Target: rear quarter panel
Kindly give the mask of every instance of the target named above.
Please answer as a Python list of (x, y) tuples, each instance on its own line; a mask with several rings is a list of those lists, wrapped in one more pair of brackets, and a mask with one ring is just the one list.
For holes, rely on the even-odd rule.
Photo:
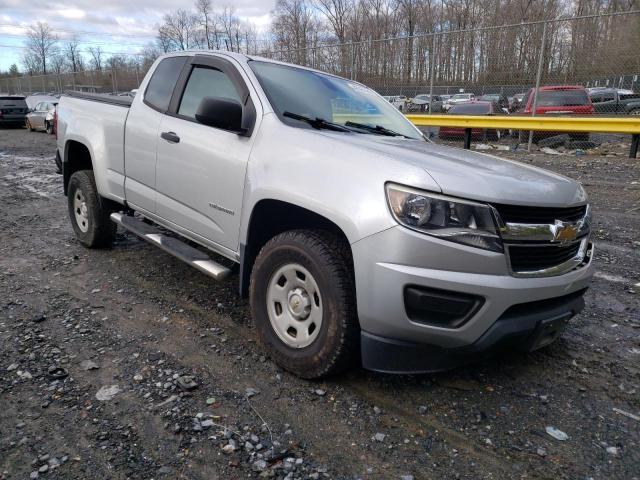
[(129, 109), (121, 106), (65, 96), (61, 98), (58, 108), (58, 147), (63, 161), (67, 161), (68, 149), (69, 142), (76, 141), (86, 146), (91, 155), (97, 189), (102, 196), (118, 201), (124, 202), (124, 131)]

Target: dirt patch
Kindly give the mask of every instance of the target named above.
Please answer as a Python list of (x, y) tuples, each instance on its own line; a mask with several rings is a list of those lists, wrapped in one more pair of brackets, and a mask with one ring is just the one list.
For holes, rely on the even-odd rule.
[[(577, 178), (586, 186), (595, 209), (596, 279), (586, 297), (587, 309), (572, 321), (559, 343), (528, 356), (510, 354), (451, 372), (426, 376), (386, 376), (358, 370), (324, 382), (305, 382), (279, 370), (258, 346), (246, 302), (237, 295), (237, 277), (218, 283), (130, 235), (120, 233), (113, 250), (92, 252), (81, 247), (73, 236), (53, 159), (55, 145), (52, 136), (20, 130), (0, 130), (0, 431), (0, 478), (76, 478), (132, 478), (239, 479), (265, 476), (290, 479), (329, 478), (334, 479), (467, 478), (637, 479), (640, 462), (640, 374), (640, 237), (640, 162), (621, 156), (493, 152)], [(560, 441), (547, 433), (547, 426), (561, 431), (569, 438)]]

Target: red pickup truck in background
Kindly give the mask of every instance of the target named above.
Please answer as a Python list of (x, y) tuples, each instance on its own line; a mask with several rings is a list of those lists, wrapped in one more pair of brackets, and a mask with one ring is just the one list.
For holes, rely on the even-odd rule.
[[(581, 86), (544, 86), (538, 88), (538, 95), (535, 112), (535, 115), (590, 115), (594, 114), (594, 108), (589, 97), (587, 90)], [(536, 89), (532, 88), (527, 93), (525, 107), (518, 113), (526, 115), (531, 115), (533, 110), (534, 98)], [(556, 132), (534, 131), (534, 141), (543, 138), (553, 136), (559, 134)], [(579, 140), (588, 140), (590, 134), (578, 132), (570, 132), (569, 135), (572, 139)], [(521, 134), (527, 137), (528, 132), (521, 132)]]

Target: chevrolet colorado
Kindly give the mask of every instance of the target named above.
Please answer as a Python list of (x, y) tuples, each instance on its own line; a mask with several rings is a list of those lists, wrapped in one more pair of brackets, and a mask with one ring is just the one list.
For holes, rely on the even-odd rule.
[(240, 293), (249, 296), (254, 325), (263, 344), (276, 363), (302, 377), (317, 378), (342, 370), (358, 358), (365, 368), (386, 372), (431, 372), (457, 366), (504, 347), (537, 350), (556, 339), (569, 319), (583, 308), (583, 295), (592, 278), (591, 214), (583, 186), (568, 178), (510, 160), (433, 144), (391, 104), (362, 84), (307, 68), (240, 54), (202, 51), (168, 54), (155, 61), (134, 99), (73, 93), (63, 96), (59, 104), (57, 150), (71, 222), (79, 242), (90, 248), (110, 246), (119, 225), (217, 279), (232, 273), (220, 256), (238, 264)]

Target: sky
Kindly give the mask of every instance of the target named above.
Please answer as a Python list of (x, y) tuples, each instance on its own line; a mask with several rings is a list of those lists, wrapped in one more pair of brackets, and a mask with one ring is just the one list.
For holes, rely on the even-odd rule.
[[(137, 53), (147, 44), (155, 39), (156, 28), (165, 13), (181, 8), (190, 9), (195, 3), (191, 0), (71, 0), (67, 2), (60, 2), (48, 0), (0, 0), (0, 70), (7, 70), (15, 62), (21, 70), (20, 63), (27, 31), (24, 27), (38, 21), (47, 22), (62, 41), (76, 34), (84, 49), (90, 46), (99, 46), (107, 53)], [(237, 15), (256, 24), (259, 28), (268, 25), (269, 15), (275, 4), (275, 0), (229, 0), (223, 3), (213, 0), (213, 7), (221, 7), (226, 4), (234, 7)]]

